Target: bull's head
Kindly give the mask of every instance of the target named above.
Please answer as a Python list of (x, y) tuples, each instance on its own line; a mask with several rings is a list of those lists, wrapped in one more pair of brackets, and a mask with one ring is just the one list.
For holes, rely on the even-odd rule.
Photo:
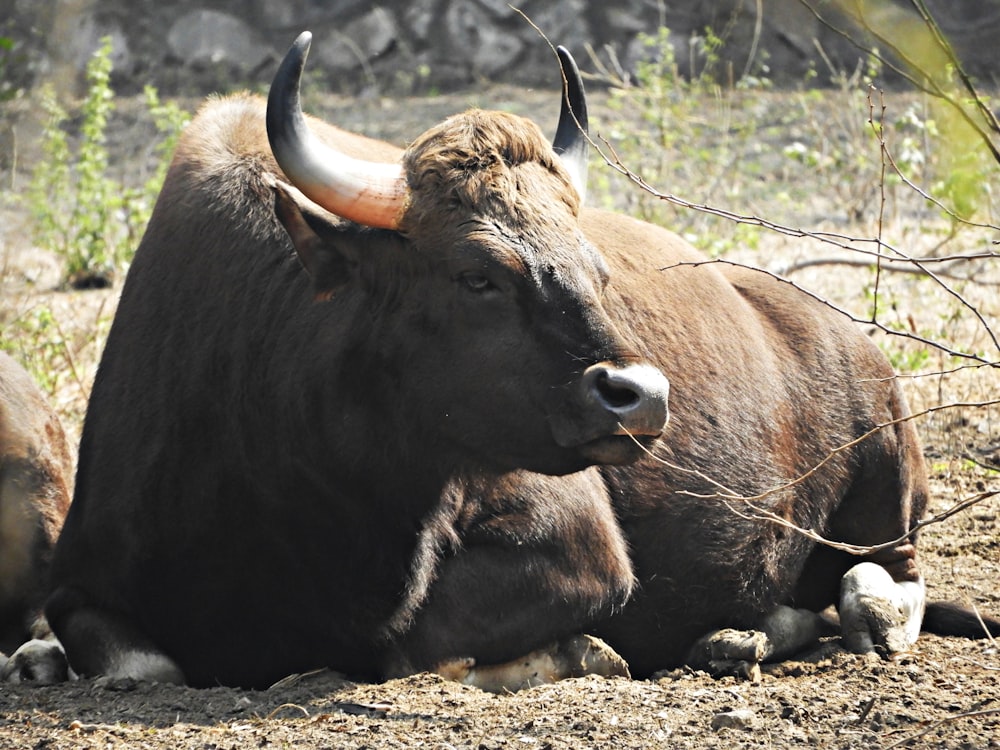
[(591, 463), (618, 463), (633, 459), (662, 432), (667, 418), (668, 383), (658, 369), (643, 363), (602, 304), (610, 278), (605, 262), (580, 229), (579, 218), (586, 182), (586, 107), (580, 75), (569, 53), (559, 48), (565, 88), (556, 141), (550, 146), (534, 123), (514, 115), (474, 110), (452, 118), (422, 135), (392, 164), (355, 159), (315, 133), (300, 110), (299, 83), (311, 37), (306, 32), (294, 43), (274, 79), (268, 101), (267, 130), (275, 159), (294, 188), (277, 188), (277, 211), (321, 297), (338, 297), (341, 287), (362, 286), (383, 311), (392, 308), (393, 325), (380, 325), (381, 367), (398, 370), (398, 389), (411, 387), (422, 421), (434, 423), (441, 435), (488, 461), (553, 473), (571, 471)]

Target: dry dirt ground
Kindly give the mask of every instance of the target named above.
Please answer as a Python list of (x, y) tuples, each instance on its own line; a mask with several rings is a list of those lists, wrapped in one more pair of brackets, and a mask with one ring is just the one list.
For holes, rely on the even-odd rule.
[[(733, 748), (810, 746), (828, 748), (1000, 748), (1000, 652), (996, 643), (924, 636), (912, 651), (891, 660), (846, 654), (833, 639), (794, 661), (766, 668), (758, 683), (677, 670), (647, 681), (585, 678), (498, 696), (424, 674), (380, 684), (356, 684), (329, 672), (304, 675), (261, 693), (221, 688), (198, 690), (167, 686), (83, 680), (52, 687), (0, 686), (0, 748), (189, 748), (203, 750), (247, 748), (618, 748)], [(59, 273), (25, 241), (23, 211), (6, 203), (0, 248), (5, 254), (0, 303), (5, 323), (42, 302), (53, 311), (63, 338), (82, 342), (52, 395), (72, 434), (78, 433), (83, 401), (103, 335), (100, 323), (112, 310), (118, 289), (93, 292), (52, 292), (42, 280)], [(920, 545), (931, 598), (961, 600), (1000, 616), (1000, 498), (995, 497), (924, 531)], [(999, 488), (998, 474), (983, 467), (1000, 463), (1000, 429), (994, 412), (959, 410), (923, 423), (934, 487), (933, 513), (940, 513), (959, 500)], [(377, 101), (331, 102), (340, 124), (399, 141), (468, 104), (480, 102), (527, 112), (549, 129), (557, 111), (548, 92), (542, 96), (500, 88), (483, 97), (448, 97), (388, 105)], [(951, 400), (997, 398), (997, 377), (989, 373), (965, 396), (959, 377), (914, 382), (911, 395), (921, 406)], [(115, 158), (142, 170), (150, 135), (126, 116), (112, 135)], [(22, 136), (20, 172), (28, 170), (32, 156), (30, 140)], [(32, 132), (27, 113), (18, 121), (21, 134)], [(5, 184), (22, 186), (24, 178), (4, 174)]]

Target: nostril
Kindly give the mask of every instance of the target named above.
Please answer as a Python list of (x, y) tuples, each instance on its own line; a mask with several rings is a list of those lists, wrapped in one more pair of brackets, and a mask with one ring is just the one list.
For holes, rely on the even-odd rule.
[(625, 409), (637, 405), (641, 400), (639, 395), (632, 387), (614, 383), (606, 372), (596, 378), (595, 387), (602, 400), (612, 409)]
[(665, 376), (656, 368), (649, 365), (630, 365), (623, 368), (604, 363), (589, 367), (584, 376), (586, 401), (596, 410), (594, 414), (614, 421), (615, 434), (646, 435), (661, 435), (669, 416), (668, 403), (669, 384)]
[(631, 437), (660, 437), (669, 419), (669, 381), (659, 369), (649, 364), (630, 364), (623, 367), (610, 362), (602, 362), (588, 366), (565, 392), (565, 401), (560, 399), (560, 412), (551, 416), (553, 436), (560, 446), (577, 446), (604, 438)]

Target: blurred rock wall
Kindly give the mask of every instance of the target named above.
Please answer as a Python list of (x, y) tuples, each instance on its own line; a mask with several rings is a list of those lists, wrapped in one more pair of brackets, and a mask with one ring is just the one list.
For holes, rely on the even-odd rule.
[[(450, 89), (486, 79), (525, 85), (553, 86), (551, 53), (530, 23), (503, 0), (151, 0), (0, 0), (0, 36), (10, 41), (0, 52), (0, 87), (29, 87), (44, 78), (68, 92), (80, 88), (82, 67), (102, 36), (113, 37), (116, 85), (124, 94), (152, 83), (164, 93), (201, 94), (267, 82), (280, 56), (301, 29), (315, 33), (310, 69), (334, 90), (356, 93), (367, 88), (408, 93)], [(682, 72), (699, 59), (691, 38), (709, 27), (727, 39), (722, 61), (734, 75), (762, 72), (779, 84), (800, 81), (811, 64), (824, 77), (832, 67), (852, 71), (858, 64), (859, 52), (849, 41), (825, 26), (797, 0), (522, 0), (515, 3), (554, 43), (568, 45), (585, 69), (593, 70), (586, 48), (595, 49), (602, 62), (627, 74), (644, 51), (636, 35), (667, 25)], [(1000, 67), (1000, 45), (993, 43), (1000, 31), (1000, 0), (926, 0), (975, 76), (991, 81)], [(897, 28), (899, 18), (914, 18), (908, 0), (862, 0), (865, 7), (890, 6), (889, 29)], [(849, 23), (830, 9), (828, 0), (810, 0), (850, 29)]]

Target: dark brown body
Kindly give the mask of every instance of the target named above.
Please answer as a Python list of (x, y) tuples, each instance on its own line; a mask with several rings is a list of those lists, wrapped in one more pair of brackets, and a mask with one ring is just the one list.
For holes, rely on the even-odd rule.
[[(580, 207), (566, 175), (522, 120), (490, 113), (470, 113), (422, 137), (406, 154), (412, 199), (398, 231), (365, 229), (337, 219), (288, 189), (266, 143), (261, 102), (239, 98), (210, 103), (186, 133), (124, 290), (92, 396), (82, 443), (76, 498), (58, 549), (49, 617), (77, 672), (124, 672), (125, 654), (166, 654), (190, 683), (262, 686), (291, 672), (324, 666), (373, 677), (433, 667), (444, 660), (470, 656), (485, 664), (505, 661), (566, 635), (589, 630), (605, 635), (640, 675), (681, 662), (695, 637), (722, 625), (750, 626), (780, 602), (820, 608), (835, 602), (839, 576), (856, 560), (821, 551), (806, 539), (770, 523), (745, 519), (710, 495), (720, 487), (744, 496), (775, 490), (759, 502), (777, 515), (846, 543), (882, 542), (910, 531), (926, 502), (924, 468), (912, 425), (903, 421), (826, 460), (831, 451), (907, 413), (887, 362), (864, 336), (830, 310), (766, 275), (709, 265), (676, 235), (629, 218)], [(577, 384), (603, 362), (610, 371), (669, 378), (672, 418), (658, 441), (650, 428), (638, 437), (652, 459)], [(312, 128), (343, 151), (389, 161), (400, 152), (314, 122)], [(902, 544), (879, 557), (900, 580), (917, 577), (912, 545)], [(809, 479), (779, 488), (824, 463)]]
[[(631, 466), (600, 469), (628, 540), (639, 583), (637, 594), (623, 612), (597, 629), (629, 662), (635, 676), (683, 663), (693, 640), (718, 627), (751, 628), (779, 603), (819, 611), (838, 602), (841, 575), (863, 558), (816, 545), (800, 534), (762, 519), (754, 507), (835, 541), (872, 546), (905, 536), (924, 512), (927, 500), (925, 468), (917, 435), (907, 409), (891, 369), (881, 352), (846, 319), (783, 281), (760, 272), (718, 264), (684, 265), (705, 260), (676, 236), (626, 218), (588, 212), (584, 216), (586, 231), (608, 260), (618, 299), (609, 296), (608, 305), (648, 348), (671, 382), (671, 420), (653, 455)], [(918, 578), (911, 539), (874, 557), (900, 581)], [(751, 504), (729, 499), (734, 495), (753, 499)], [(852, 447), (845, 447), (871, 432), (871, 436)]]
[(73, 457), (58, 418), (31, 377), (7, 354), (0, 352), (0, 651), (10, 653), (27, 638), (45, 597), (51, 553), (70, 502), (73, 477)]

